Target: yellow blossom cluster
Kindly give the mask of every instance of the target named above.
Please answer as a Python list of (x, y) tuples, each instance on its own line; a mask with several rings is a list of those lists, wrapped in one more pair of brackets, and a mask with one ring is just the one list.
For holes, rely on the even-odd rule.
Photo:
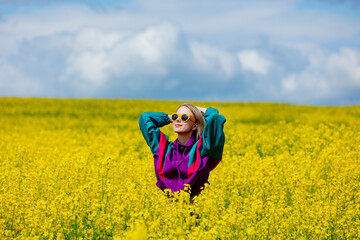
[[(157, 188), (152, 155), (139, 129), (138, 120), (141, 113), (149, 111), (174, 112), (181, 102), (169, 101), (131, 100), (0, 98), (0, 239), (356, 239), (360, 237), (360, 107), (319, 107), (264, 103), (227, 103), (191, 102), (197, 106), (217, 108), (227, 119), (224, 130), (226, 138), (222, 162), (210, 174), (209, 183), (192, 205), (187, 191), (178, 192), (171, 204), (165, 194)], [(176, 137), (169, 124), (161, 130), (174, 141)]]

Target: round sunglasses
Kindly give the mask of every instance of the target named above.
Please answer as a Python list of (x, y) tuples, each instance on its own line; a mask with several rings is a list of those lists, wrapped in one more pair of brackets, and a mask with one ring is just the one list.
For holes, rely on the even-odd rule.
[(176, 113), (172, 113), (171, 115), (171, 119), (174, 121), (176, 121), (180, 116), (180, 120), (184, 122), (186, 122), (190, 119), (191, 121), (195, 123), (196, 122), (195, 118), (191, 115), (186, 113), (180, 114)]

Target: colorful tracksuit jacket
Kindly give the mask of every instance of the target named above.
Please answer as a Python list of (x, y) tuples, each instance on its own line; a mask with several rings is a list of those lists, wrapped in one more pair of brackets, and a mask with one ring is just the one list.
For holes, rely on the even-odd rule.
[(223, 127), (226, 120), (224, 116), (219, 114), (217, 109), (211, 108), (207, 108), (204, 117), (206, 123), (201, 137), (196, 141), (195, 135), (190, 138), (186, 145), (181, 145), (177, 139), (173, 142), (169, 141), (167, 136), (161, 132), (159, 128), (171, 123), (169, 117), (166, 113), (158, 112), (146, 112), (141, 115), (139, 121), (140, 128), (147, 143), (153, 152), (155, 170), (157, 181), (156, 185), (162, 190), (166, 189), (170, 189), (174, 192), (184, 189), (184, 184), (189, 184), (191, 187), (191, 195), (194, 196), (200, 193), (201, 189), (205, 183), (209, 183), (208, 179), (210, 171), (216, 167), (221, 160), (225, 141), (225, 136), (223, 131)]

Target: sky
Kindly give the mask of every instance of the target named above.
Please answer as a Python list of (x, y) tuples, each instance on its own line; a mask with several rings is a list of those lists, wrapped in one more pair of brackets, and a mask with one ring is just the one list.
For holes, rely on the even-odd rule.
[(328, 106), (360, 105), (360, 3), (356, 0), (255, 0), (251, 1), (237, 0), (165, 0), (101, 0), (0, 0), (0, 96), (62, 98), (102, 98), (184, 100), (233, 102), (268, 102)]

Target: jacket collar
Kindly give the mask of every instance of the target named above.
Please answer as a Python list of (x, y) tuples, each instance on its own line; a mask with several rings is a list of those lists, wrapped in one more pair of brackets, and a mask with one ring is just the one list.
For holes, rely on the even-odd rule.
[(191, 137), (186, 144), (187, 145), (181, 145), (178, 141), (178, 139), (175, 140), (174, 143), (175, 146), (179, 145), (180, 146), (184, 146), (188, 147), (186, 146), (191, 146), (196, 142), (195, 137), (196, 136), (191, 136)]

